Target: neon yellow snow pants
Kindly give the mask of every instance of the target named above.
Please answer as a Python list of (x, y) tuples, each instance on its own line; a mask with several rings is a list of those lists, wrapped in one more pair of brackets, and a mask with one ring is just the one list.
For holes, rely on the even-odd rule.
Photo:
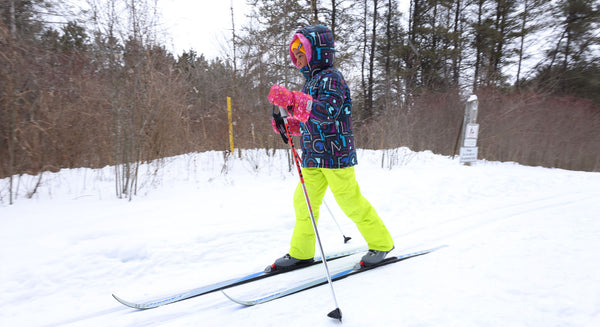
[[(354, 167), (339, 169), (309, 168), (302, 169), (307, 191), (315, 219), (318, 223), (319, 209), (328, 186), (330, 188), (338, 204), (347, 216), (354, 221), (368, 245), (369, 249), (381, 251), (389, 251), (394, 245), (391, 235), (371, 204), (362, 195), (358, 184), (356, 180)], [(296, 222), (293, 233), (289, 254), (293, 257), (299, 259), (308, 259), (314, 257), (316, 239), (301, 184), (299, 182), (294, 195), (294, 205), (296, 216)]]

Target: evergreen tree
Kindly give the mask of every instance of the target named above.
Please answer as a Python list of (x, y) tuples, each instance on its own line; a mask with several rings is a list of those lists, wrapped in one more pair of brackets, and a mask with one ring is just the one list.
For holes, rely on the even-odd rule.
[(526, 52), (526, 48), (533, 42), (526, 42), (530, 37), (541, 30), (546, 23), (539, 18), (548, 7), (548, 2), (545, 0), (524, 0), (521, 4), (520, 11), (518, 14), (519, 25), (518, 29), (514, 32), (514, 36), (518, 41), (514, 51), (517, 56), (517, 69), (515, 79), (515, 85), (518, 90), (521, 85), (521, 80), (523, 64), (525, 60), (529, 59), (529, 56)]
[(508, 47), (514, 37), (519, 25), (515, 15), (516, 5), (516, 1), (512, 0), (477, 0), (476, 7), (476, 21), (472, 25), (475, 36), (473, 43), (476, 53), (475, 66), (475, 70), (473, 82), (473, 89), (476, 90), (480, 85), (488, 86), (492, 85), (497, 86), (502, 86), (506, 81), (506, 77), (502, 70), (511, 62), (509, 60), (511, 52)]
[(457, 86), (459, 80), (462, 45), (462, 33), (463, 29), (462, 22), (462, 12), (461, 1), (439, 0), (411, 0), (411, 6), (409, 28), (407, 42), (407, 50), (404, 55), (407, 68), (407, 84), (409, 92), (417, 92), (421, 90), (426, 90), (444, 91)]
[(599, 55), (593, 52), (594, 48), (600, 44), (597, 33), (600, 21), (600, 3), (596, 0), (562, 0), (557, 3), (553, 11), (554, 17), (558, 23), (558, 27), (561, 31), (555, 48), (547, 53), (551, 58), (550, 67), (557, 65), (561, 65), (563, 69), (568, 69), (569, 65), (583, 63)]
[(544, 91), (564, 95), (576, 95), (580, 97), (591, 99), (596, 103), (600, 105), (600, 81), (597, 73), (600, 68), (600, 58), (598, 51), (600, 44), (597, 32), (600, 27), (600, 2), (596, 0), (562, 0), (557, 2), (553, 8), (552, 14), (559, 32), (555, 46), (547, 52), (546, 61), (539, 65), (537, 74), (526, 84)]
[(88, 46), (89, 38), (86, 31), (84, 27), (77, 24), (77, 22), (71, 21), (61, 28), (63, 33), (59, 40), (59, 42), (63, 51), (84, 51), (87, 46)]
[(6, 27), (9, 36), (13, 39), (19, 39), (23, 41), (28, 40), (34, 40), (42, 31), (44, 27), (38, 13), (37, 7), (52, 7), (50, 1), (44, 0), (0, 0), (0, 22)]
[(383, 22), (382, 29), (378, 43), (377, 62), (378, 75), (377, 77), (376, 94), (380, 96), (376, 101), (377, 106), (382, 108), (386, 111), (400, 107), (405, 94), (403, 81), (404, 69), (401, 59), (402, 53), (405, 49), (405, 45), (404, 41), (406, 34), (401, 24), (400, 19), (402, 15), (398, 10), (398, 0), (387, 0), (385, 4), (385, 12), (383, 15)]

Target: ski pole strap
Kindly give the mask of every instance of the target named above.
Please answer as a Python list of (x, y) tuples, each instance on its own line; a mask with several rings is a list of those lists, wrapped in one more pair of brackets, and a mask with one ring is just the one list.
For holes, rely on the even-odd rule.
[(282, 138), (284, 142), (284, 143), (288, 144), (289, 139), (288, 138), (286, 130), (286, 122), (280, 111), (277, 106), (273, 105), (273, 113), (272, 115), (275, 122), (276, 127)]

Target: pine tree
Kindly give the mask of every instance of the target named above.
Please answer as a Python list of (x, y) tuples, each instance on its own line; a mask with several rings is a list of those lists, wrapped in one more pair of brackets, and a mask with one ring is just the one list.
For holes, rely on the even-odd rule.
[(557, 2), (552, 10), (552, 15), (559, 33), (556, 39), (556, 44), (551, 50), (547, 51), (546, 60), (539, 65), (537, 75), (526, 84), (532, 85), (543, 91), (564, 95), (564, 94), (575, 95), (585, 98), (591, 99), (596, 103), (600, 104), (600, 80), (598, 76), (600, 69), (600, 60), (597, 52), (600, 45), (597, 32), (600, 27), (600, 4), (598, 0), (563, 0)]
[(383, 22), (378, 43), (377, 64), (378, 76), (377, 74), (376, 95), (380, 96), (376, 100), (377, 106), (383, 108), (386, 112), (395, 108), (399, 108), (402, 104), (402, 100), (404, 97), (404, 88), (403, 77), (405, 71), (401, 60), (405, 45), (404, 40), (406, 36), (400, 21), (401, 14), (398, 10), (398, 0), (387, 0), (385, 4), (385, 12), (382, 16)]
[(508, 45), (511, 44), (519, 25), (515, 15), (516, 5), (516, 1), (512, 0), (477, 0), (476, 7), (476, 22), (473, 22), (472, 26), (475, 36), (473, 44), (476, 52), (475, 67), (475, 72), (473, 82), (473, 89), (476, 90), (480, 85), (489, 86), (501, 86), (505, 84), (507, 78), (502, 71), (509, 63), (510, 53)]
[(518, 15), (518, 20), (520, 20), (519, 27), (515, 32), (514, 35), (518, 40), (518, 44), (515, 50), (517, 57), (517, 70), (515, 78), (515, 85), (518, 90), (521, 85), (522, 68), (524, 60), (528, 59), (529, 57), (526, 53), (525, 47), (528, 45), (526, 41), (529, 37), (543, 28), (544, 22), (536, 18), (542, 15), (543, 11), (547, 9), (548, 2), (545, 0), (524, 0), (521, 4), (520, 11)]

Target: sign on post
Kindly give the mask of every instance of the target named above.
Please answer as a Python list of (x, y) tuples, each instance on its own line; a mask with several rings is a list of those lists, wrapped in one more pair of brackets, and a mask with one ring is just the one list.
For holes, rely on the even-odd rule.
[(478, 148), (476, 147), (461, 147), (460, 152), (460, 162), (463, 163), (469, 162), (473, 162), (477, 160)]
[(479, 131), (479, 126), (476, 122), (478, 110), (478, 100), (476, 95), (471, 95), (468, 100), (465, 109), (462, 134), (462, 140), (460, 151), (460, 162), (468, 164), (477, 160), (478, 151), (477, 142)]
[(471, 123), (472, 124), (467, 124), (463, 145), (463, 147), (476, 147), (476, 145), (478, 134), (479, 128), (479, 124), (475, 124)]

